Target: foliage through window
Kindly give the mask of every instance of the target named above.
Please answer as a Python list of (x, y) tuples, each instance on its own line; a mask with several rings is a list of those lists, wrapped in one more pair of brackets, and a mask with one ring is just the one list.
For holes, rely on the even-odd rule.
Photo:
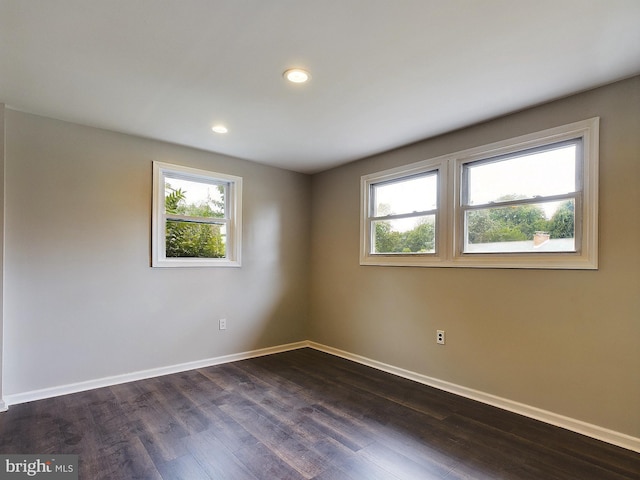
[(360, 264), (374, 265), (517, 268), (564, 268), (597, 269), (598, 136), (599, 120), (594, 118), (588, 120), (392, 169), (363, 176), (361, 180), (361, 231)]
[(153, 266), (239, 266), (241, 178), (222, 174), (154, 162), (154, 223)]

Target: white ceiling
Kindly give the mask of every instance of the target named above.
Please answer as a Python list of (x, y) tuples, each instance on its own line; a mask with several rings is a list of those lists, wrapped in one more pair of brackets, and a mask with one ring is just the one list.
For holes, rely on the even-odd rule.
[[(14, 109), (227, 154), (302, 172), (315, 172), (520, 109), (640, 73), (640, 0), (0, 0), (0, 101)], [(313, 80), (304, 86), (285, 83), (281, 72), (294, 65), (310, 70)], [(211, 133), (213, 123), (226, 123), (230, 133), (222, 135)]]

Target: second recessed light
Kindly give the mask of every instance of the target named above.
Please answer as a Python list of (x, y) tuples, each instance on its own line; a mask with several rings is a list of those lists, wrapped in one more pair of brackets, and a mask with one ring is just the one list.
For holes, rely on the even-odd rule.
[(284, 72), (283, 75), (287, 80), (293, 83), (304, 83), (308, 81), (311, 76), (309, 72), (305, 70), (297, 68), (292, 68), (294, 69), (289, 69)]

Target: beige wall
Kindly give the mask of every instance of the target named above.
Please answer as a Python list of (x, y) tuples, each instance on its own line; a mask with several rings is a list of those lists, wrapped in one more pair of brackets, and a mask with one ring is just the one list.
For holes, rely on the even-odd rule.
[[(640, 77), (611, 85), (393, 151), (315, 175), (312, 180), (312, 240), (310, 340), (432, 377), (631, 435), (640, 438), (640, 214)], [(359, 266), (359, 180), (362, 175), (596, 116), (601, 117), (600, 156), (600, 267), (598, 271), (511, 270)], [(435, 342), (435, 329), (446, 329), (447, 345), (438, 347)]]
[[(305, 339), (308, 315), (309, 177), (237, 159), (7, 110), (5, 301), (4, 395), (11, 395), (289, 343)], [(150, 268), (151, 175), (153, 159), (242, 176), (244, 180), (243, 211), (243, 268)], [(228, 330), (218, 331), (218, 318), (228, 318)]]

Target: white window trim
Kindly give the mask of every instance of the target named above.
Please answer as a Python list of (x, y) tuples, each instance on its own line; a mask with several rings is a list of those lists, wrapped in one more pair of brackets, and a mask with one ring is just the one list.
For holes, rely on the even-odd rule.
[[(444, 157), (438, 158), (415, 163), (410, 165), (387, 170), (361, 177), (361, 228), (360, 265), (385, 265), (400, 266), (407, 265), (409, 260), (412, 265), (421, 266), (433, 266), (440, 265), (443, 260), (441, 253), (446, 246), (447, 238), (446, 233), (448, 229), (439, 228), (442, 222), (447, 222), (446, 213), (447, 199), (444, 193), (448, 167)], [(387, 254), (368, 254), (371, 250), (372, 230), (371, 199), (371, 185), (432, 172), (437, 172), (438, 177), (438, 190), (436, 220), (435, 253), (414, 254), (408, 255), (399, 253)]]
[[(154, 161), (153, 166), (152, 238), (152, 267), (241, 267), (242, 226), (242, 177), (177, 165)], [(178, 175), (186, 179), (207, 183), (221, 181), (229, 184), (226, 202), (226, 208), (228, 212), (227, 229), (226, 258), (167, 258), (165, 244), (166, 215), (164, 210), (165, 198), (164, 180), (167, 173)]]
[[(599, 117), (590, 119), (474, 148), (361, 177), (360, 265), (443, 267), (509, 268), (555, 269), (598, 269), (598, 183), (599, 161)], [(529, 149), (576, 138), (582, 138), (582, 167), (581, 244), (578, 252), (481, 253), (463, 253), (463, 223), (461, 203), (462, 169), (466, 163)], [(440, 169), (438, 221), (436, 232), (436, 254), (370, 254), (371, 235), (368, 221), (371, 185), (386, 180), (397, 179), (436, 168)]]

